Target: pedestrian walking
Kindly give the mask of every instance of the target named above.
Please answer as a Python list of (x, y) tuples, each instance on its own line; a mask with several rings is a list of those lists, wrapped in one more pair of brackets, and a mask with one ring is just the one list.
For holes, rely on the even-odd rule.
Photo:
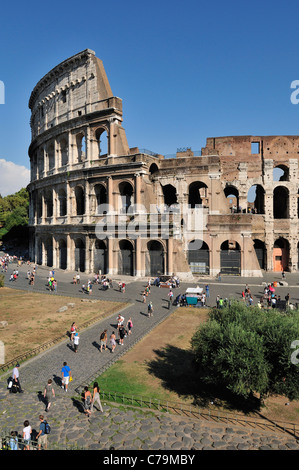
[(46, 410), (44, 411), (48, 412), (50, 408), (52, 402), (52, 398), (56, 397), (55, 396), (55, 393), (52, 382), (52, 379), (49, 379), (45, 387), (44, 394), (44, 398), (46, 402)]
[(91, 413), (92, 397), (90, 392), (87, 386), (85, 386), (84, 389), (84, 408), (86, 416), (88, 416), (89, 417)]
[(117, 328), (119, 329), (124, 323), (125, 318), (123, 316), (119, 314), (117, 318)]
[(103, 413), (103, 410), (102, 405), (100, 399), (100, 390), (99, 386), (97, 382), (95, 382), (93, 386), (93, 394), (91, 408), (91, 413), (93, 410), (93, 408), (96, 402), (98, 404), (101, 412)]
[(126, 326), (128, 330), (128, 335), (131, 335), (133, 326), (133, 323), (131, 317), (130, 317), (126, 325)]
[(12, 391), (15, 392), (23, 393), (23, 390), (22, 390), (19, 378), (19, 368), (20, 366), (18, 362), (14, 367), (12, 377), (13, 378)]
[(79, 342), (80, 338), (78, 332), (76, 332), (74, 338), (74, 352), (77, 353), (78, 351)]
[(154, 308), (153, 310), (153, 305), (151, 301), (150, 301), (148, 305), (148, 317), (153, 316), (153, 312)]
[(123, 341), (125, 336), (125, 329), (123, 325), (121, 325), (118, 331), (119, 335), (119, 344), (122, 345), (123, 345)]
[(102, 352), (103, 346), (105, 351), (107, 348), (107, 331), (106, 329), (101, 333), (100, 338), (100, 352)]
[(115, 349), (116, 345), (116, 337), (114, 332), (114, 330), (110, 336), (111, 354), (112, 353), (113, 353)]
[(69, 366), (68, 367), (67, 362), (64, 362), (63, 365), (61, 372), (62, 374), (62, 388), (67, 392), (69, 382), (72, 377), (71, 370)]
[(72, 342), (74, 340), (74, 336), (76, 332), (77, 327), (75, 322), (73, 322), (71, 326), (71, 330), (70, 331), (71, 335), (70, 338)]
[(25, 420), (24, 423), (23, 434), (22, 434), (24, 446), (24, 450), (30, 450), (30, 444), (32, 429), (28, 420)]
[(205, 287), (206, 295), (207, 300), (210, 296), (209, 285), (206, 285)]
[(44, 416), (43, 415), (39, 415), (40, 424), (39, 429), (39, 431), (36, 437), (37, 437), (38, 445), (38, 450), (42, 450), (41, 449), (42, 446), (45, 451), (47, 448), (48, 442), (48, 433), (49, 427), (47, 426), (48, 424), (46, 420), (44, 420)]

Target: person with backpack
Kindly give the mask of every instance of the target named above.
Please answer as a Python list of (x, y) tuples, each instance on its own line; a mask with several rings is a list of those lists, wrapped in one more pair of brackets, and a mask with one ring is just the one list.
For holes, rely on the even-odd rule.
[(148, 317), (153, 316), (153, 306), (152, 302), (149, 302), (148, 307)]
[(44, 418), (44, 416), (43, 415), (39, 415), (40, 424), (39, 429), (39, 431), (36, 437), (38, 442), (38, 450), (41, 450), (41, 446), (43, 446), (43, 449), (47, 450), (48, 439), (48, 435), (50, 432), (50, 426)]

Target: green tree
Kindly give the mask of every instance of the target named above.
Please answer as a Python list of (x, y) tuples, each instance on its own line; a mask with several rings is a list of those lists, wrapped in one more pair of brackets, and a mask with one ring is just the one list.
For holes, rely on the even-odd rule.
[(201, 378), (205, 383), (223, 387), (232, 392), (245, 398), (256, 391), (259, 395), (281, 393), (292, 399), (299, 397), (299, 366), (291, 362), (290, 358), (292, 353), (291, 344), (294, 340), (299, 340), (299, 311), (286, 314), (276, 310), (264, 311), (254, 307), (247, 307), (241, 302), (232, 302), (230, 307), (212, 310), (208, 321), (199, 328), (193, 337), (191, 342), (195, 363), (200, 373)]

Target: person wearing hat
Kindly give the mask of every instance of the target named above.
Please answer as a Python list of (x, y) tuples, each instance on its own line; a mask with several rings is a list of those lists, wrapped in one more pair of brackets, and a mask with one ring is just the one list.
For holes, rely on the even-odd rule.
[(12, 375), (13, 381), (13, 386), (16, 387), (16, 388), (19, 393), (23, 393), (23, 391), (20, 384), (19, 377), (19, 368), (20, 366), (18, 362), (14, 367)]

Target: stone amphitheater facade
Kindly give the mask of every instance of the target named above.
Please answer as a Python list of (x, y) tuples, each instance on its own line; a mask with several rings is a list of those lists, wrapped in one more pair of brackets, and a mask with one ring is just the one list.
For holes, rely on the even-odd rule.
[(298, 170), (299, 136), (240, 136), (207, 138), (205, 147), (196, 153), (189, 148), (180, 149), (173, 155), (162, 155), (135, 147), (129, 147), (123, 125), (122, 100), (113, 95), (102, 63), (91, 50), (87, 49), (58, 64), (38, 82), (31, 94), (29, 102), (32, 138), (29, 150), (31, 181), (28, 187), (30, 195), (30, 256), (36, 263), (66, 270), (138, 277), (176, 274), (182, 278), (191, 278), (195, 273), (216, 276), (219, 272), (244, 276), (262, 276), (263, 270), (298, 272)]

